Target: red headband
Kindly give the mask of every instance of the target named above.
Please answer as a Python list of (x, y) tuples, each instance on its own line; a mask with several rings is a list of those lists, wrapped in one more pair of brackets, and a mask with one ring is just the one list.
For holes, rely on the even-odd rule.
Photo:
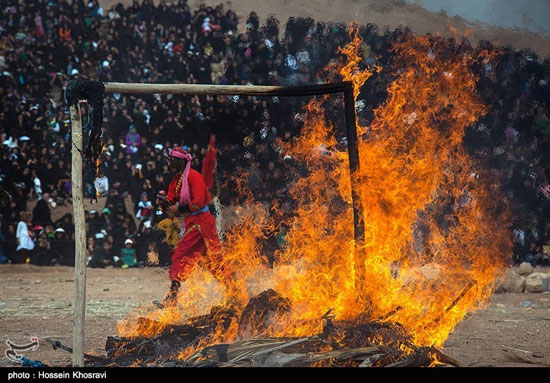
[(189, 160), (187, 161), (191, 161), (192, 157), (192, 156), (183, 149), (178, 147), (170, 151), (169, 154), (172, 157), (174, 157)]

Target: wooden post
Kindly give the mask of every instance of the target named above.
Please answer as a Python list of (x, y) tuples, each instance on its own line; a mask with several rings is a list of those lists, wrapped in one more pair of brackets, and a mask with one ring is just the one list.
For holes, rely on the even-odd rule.
[(362, 290), (365, 276), (365, 259), (363, 246), (365, 242), (364, 220), (364, 213), (358, 183), (359, 168), (360, 164), (359, 159), (358, 142), (356, 128), (356, 117), (355, 104), (352, 85), (344, 90), (344, 99), (345, 117), (350, 173), (353, 210), (355, 247), (354, 252), (354, 270), (355, 286), (358, 291)]
[(80, 109), (80, 104), (70, 106), (72, 149), (72, 194), (75, 231), (75, 290), (74, 305), (73, 328), (73, 367), (84, 367), (84, 331), (85, 315), (86, 293), (86, 259), (85, 255), (86, 247), (86, 239), (85, 222), (83, 200), (82, 175), (82, 151), (83, 147), (82, 128)]
[(335, 83), (310, 85), (302, 86), (264, 86), (220, 85), (198, 84), (161, 84), (139, 83), (122, 83), (108, 82), (104, 83), (104, 90), (105, 94), (120, 93), (149, 94), (176, 94), (199, 95), (215, 95), (213, 96), (226, 95), (261, 96), (270, 96), (291, 97), (310, 96), (343, 92), (347, 88), (352, 87), (351, 82), (347, 81)]

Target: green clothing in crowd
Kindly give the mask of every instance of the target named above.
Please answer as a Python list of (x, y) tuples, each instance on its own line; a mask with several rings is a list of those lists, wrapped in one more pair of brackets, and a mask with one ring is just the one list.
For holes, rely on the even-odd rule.
[(135, 250), (134, 248), (123, 248), (121, 251), (122, 259), (122, 263), (123, 265), (127, 265), (128, 267), (132, 267), (136, 265)]

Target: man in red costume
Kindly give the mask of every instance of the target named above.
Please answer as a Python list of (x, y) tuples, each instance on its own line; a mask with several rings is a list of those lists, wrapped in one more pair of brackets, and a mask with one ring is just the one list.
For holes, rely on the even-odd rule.
[(172, 264), (169, 270), (169, 277), (172, 282), (169, 293), (164, 302), (163, 307), (174, 305), (177, 300), (177, 294), (181, 283), (187, 279), (195, 267), (199, 263), (208, 269), (224, 287), (228, 286), (230, 276), (224, 268), (220, 243), (216, 229), (215, 219), (209, 211), (210, 194), (200, 173), (191, 168), (191, 155), (181, 148), (175, 148), (169, 153), (170, 167), (176, 173), (170, 184), (166, 198), (167, 207), (166, 212), (169, 218), (183, 215), (183, 224), (180, 241), (171, 253)]

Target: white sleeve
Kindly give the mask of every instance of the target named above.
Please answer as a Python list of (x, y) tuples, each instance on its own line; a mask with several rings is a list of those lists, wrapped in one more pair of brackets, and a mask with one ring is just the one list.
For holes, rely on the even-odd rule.
[(19, 238), (26, 235), (27, 233), (27, 226), (25, 222), (21, 221), (18, 224), (17, 228), (16, 237)]
[(37, 176), (34, 180), (34, 184), (36, 193), (42, 193), (41, 184), (41, 182), (39, 178)]

